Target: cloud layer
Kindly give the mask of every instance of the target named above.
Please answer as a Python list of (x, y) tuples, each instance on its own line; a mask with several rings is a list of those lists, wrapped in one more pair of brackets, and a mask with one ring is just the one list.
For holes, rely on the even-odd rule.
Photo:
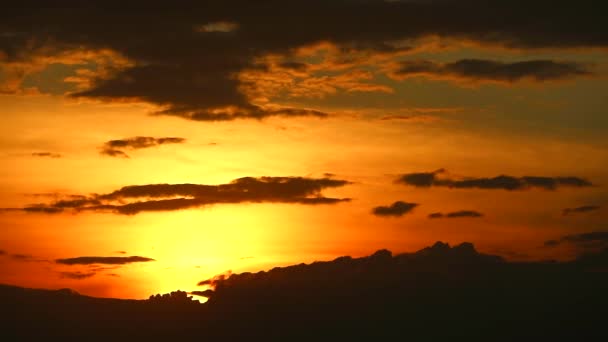
[[(542, 0), (531, 2), (518, 0), (489, 3), (478, 0), (449, 1), (387, 1), (375, 0), (353, 1), (296, 0), (288, 2), (276, 0), (257, 2), (242, 0), (227, 1), (190, 3), (186, 6), (167, 4), (147, 7), (145, 11), (135, 5), (116, 10), (109, 4), (97, 4), (94, 10), (87, 4), (73, 4), (69, 7), (27, 6), (5, 8), (0, 15), (0, 58), (7, 67), (8, 80), (0, 86), (0, 92), (15, 92), (28, 72), (38, 71), (51, 63), (84, 64), (92, 61), (99, 68), (79, 73), (70, 79), (79, 86), (70, 96), (110, 101), (144, 101), (158, 106), (157, 114), (177, 116), (193, 120), (230, 120), (238, 118), (261, 119), (270, 116), (324, 116), (328, 114), (313, 109), (271, 106), (267, 100), (251, 98), (242, 89), (251, 85), (238, 79), (241, 72), (268, 68), (258, 60), (266, 56), (293, 55), (298, 49), (322, 43), (332, 44), (345, 51), (369, 51), (371, 55), (412, 48), (417, 39), (430, 36), (472, 42), (479, 44), (523, 49), (593, 47), (608, 47), (608, 30), (602, 25), (604, 18), (592, 0), (577, 1), (574, 11), (571, 3)], [(482, 61), (460, 61), (448, 65), (432, 63), (424, 66), (425, 72), (454, 74), (481, 79), (491, 77), (503, 80), (515, 80), (525, 77), (541, 80), (560, 78), (586, 72), (577, 66), (553, 61), (531, 61), (510, 64)], [(299, 71), (303, 65), (286, 62), (284, 68)]]
[(497, 189), (513, 191), (516, 190), (527, 190), (537, 188), (547, 190), (555, 190), (562, 187), (575, 187), (577, 188), (593, 186), (591, 182), (583, 178), (571, 176), (561, 177), (531, 176), (516, 177), (505, 175), (500, 175), (495, 177), (485, 178), (466, 177), (458, 179), (451, 178), (445, 169), (440, 169), (432, 172), (409, 173), (401, 175), (396, 181), (398, 183), (416, 187), (426, 188), (431, 187), (444, 187), (456, 189), (482, 189), (493, 190)]
[(45, 204), (37, 204), (12, 210), (22, 210), (28, 212), (53, 214), (60, 213), (65, 210), (84, 211), (103, 211), (129, 215), (152, 211), (169, 211), (200, 207), (206, 205), (236, 203), (259, 203), (263, 202), (274, 203), (289, 203), (309, 205), (326, 204), (334, 204), (351, 200), (347, 198), (334, 198), (322, 196), (321, 191), (328, 188), (335, 188), (351, 184), (347, 181), (327, 178), (320, 179), (297, 177), (247, 177), (237, 179), (228, 184), (212, 185), (190, 184), (158, 184), (127, 186), (110, 193), (87, 196), (74, 197)]

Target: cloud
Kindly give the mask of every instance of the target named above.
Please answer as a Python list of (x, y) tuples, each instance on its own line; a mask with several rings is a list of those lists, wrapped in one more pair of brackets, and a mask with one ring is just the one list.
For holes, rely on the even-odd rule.
[(489, 60), (471, 59), (463, 59), (452, 63), (441, 63), (425, 60), (402, 61), (397, 64), (396, 69), (392, 71), (391, 76), (398, 79), (420, 76), (436, 79), (445, 79), (470, 82), (489, 82), (512, 83), (524, 80), (530, 80), (538, 82), (560, 80), (593, 74), (586, 65), (570, 62), (560, 62), (549, 60), (535, 60), (507, 63)]
[(372, 211), (374, 215), (379, 216), (391, 216), (400, 217), (410, 212), (420, 204), (414, 203), (409, 203), (401, 201), (398, 201), (389, 206), (381, 206), (375, 207)]
[(0, 250), (0, 256), (5, 255), (6, 255), (6, 251), (2, 250)]
[(65, 210), (84, 211), (107, 211), (122, 214), (131, 215), (149, 211), (166, 211), (186, 209), (216, 204), (243, 203), (288, 203), (308, 205), (334, 204), (351, 200), (347, 198), (340, 198), (324, 197), (321, 192), (323, 189), (341, 187), (351, 183), (347, 181), (327, 178), (279, 177), (243, 177), (226, 184), (214, 185), (188, 184), (158, 184), (127, 186), (110, 193), (87, 196), (73, 197), (63, 200), (58, 200), (45, 204), (38, 204), (13, 210), (53, 214), (60, 213)]
[(35, 152), (30, 154), (32, 155), (31, 156), (36, 157), (40, 157), (57, 158), (61, 158), (62, 156), (61, 154), (49, 152)]
[(59, 264), (70, 265), (87, 265), (98, 264), (119, 265), (123, 265), (131, 263), (145, 262), (156, 261), (150, 258), (138, 256), (120, 257), (110, 257), (88, 256), (84, 256), (82, 257), (71, 258), (61, 259), (57, 259), (55, 262)]
[(601, 208), (599, 206), (591, 205), (585, 205), (587, 206), (582, 206), (573, 208), (569, 208), (563, 209), (562, 213), (565, 216), (572, 214), (581, 213), (585, 213), (598, 210)]
[(159, 138), (140, 136), (116, 140), (111, 140), (105, 143), (101, 148), (101, 154), (113, 157), (122, 157), (127, 158), (129, 157), (122, 149), (128, 149), (133, 150), (149, 148), (167, 144), (180, 144), (185, 143), (186, 139), (178, 137), (163, 137)]
[(454, 179), (450, 177), (445, 169), (441, 169), (432, 172), (410, 173), (401, 175), (396, 181), (398, 183), (418, 187), (445, 187), (455, 189), (487, 189), (491, 190), (498, 189), (513, 191), (518, 190), (527, 190), (537, 188), (547, 190), (555, 190), (561, 187), (575, 187), (577, 188), (593, 186), (591, 182), (583, 178), (570, 176), (562, 177), (530, 176), (517, 177), (505, 175), (501, 175), (490, 178), (483, 178), (465, 177), (461, 179)]
[(61, 278), (65, 278), (77, 280), (80, 280), (92, 277), (97, 274), (93, 272), (89, 272), (89, 273), (77, 271), (78, 272), (60, 272), (60, 274)]
[[(608, 47), (608, 33), (601, 25), (604, 18), (592, 0), (579, 0), (574, 11), (571, 3), (545, 0), (533, 1), (504, 1), (490, 4), (479, 0), (447, 1), (340, 1), (308, 0), (251, 2), (247, 0), (230, 0), (212, 3), (202, 2), (184, 7), (171, 4), (149, 8), (145, 11), (134, 8), (115, 11), (110, 4), (100, 4), (94, 12), (86, 3), (56, 8), (44, 6), (22, 10), (16, 7), (4, 8), (1, 14), (0, 60), (9, 67), (10, 76), (0, 87), (0, 92), (14, 92), (23, 87), (24, 77), (55, 62), (99, 66), (98, 70), (89, 67), (68, 79), (80, 87), (69, 96), (107, 101), (143, 101), (158, 106), (156, 114), (176, 116), (193, 120), (230, 120), (243, 118), (260, 119), (272, 116), (323, 116), (327, 114), (308, 108), (274, 108), (244, 92), (246, 85), (237, 77), (241, 72), (266, 68), (257, 62), (259, 58), (276, 55), (292, 55), (299, 49), (325, 42), (346, 50), (369, 51), (371, 55), (399, 50), (399, 42), (414, 46), (420, 38), (432, 36), (447, 40), (459, 40), (479, 44), (519, 49)], [(553, 62), (537, 64), (499, 65), (498, 78), (516, 79), (524, 75), (539, 79), (548, 79), (581, 72), (576, 67)], [(485, 77), (484, 67), (470, 68), (457, 65), (439, 65), (440, 70)], [(355, 87), (361, 91), (389, 91), (386, 87), (358, 82)], [(304, 70), (304, 66), (283, 64), (285, 70)], [(106, 28), (112, 22), (112, 31)]]
[(470, 210), (460, 210), (462, 211), (449, 212), (445, 214), (440, 212), (432, 213), (428, 215), (428, 218), (432, 219), (443, 218), (478, 218), (483, 217), (483, 214), (479, 212)]

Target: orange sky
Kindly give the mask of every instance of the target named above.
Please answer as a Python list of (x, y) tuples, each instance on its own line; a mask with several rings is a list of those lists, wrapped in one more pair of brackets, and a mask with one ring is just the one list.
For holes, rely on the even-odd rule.
[[(555, 46), (548, 41), (531, 48), (523, 37), (520, 48), (474, 38), (428, 35), (398, 39), (384, 32), (394, 47), (406, 43), (414, 48), (386, 51), (370, 45), (347, 45), (339, 36), (290, 42), (288, 50), (265, 46), (275, 36), (263, 36), (259, 42), (244, 33), (253, 26), (241, 13), (232, 21), (210, 21), (191, 32), (259, 44), (261, 52), (246, 56), (226, 80), (215, 73), (216, 60), (190, 60), (201, 51), (171, 44), (173, 57), (154, 51), (154, 58), (171, 60), (196, 74), (197, 87), (209, 79), (238, 85), (208, 100), (186, 85), (180, 96), (181, 74), (154, 74), (168, 79), (165, 92), (156, 93), (154, 80), (127, 73), (134, 68), (153, 65), (158, 60), (126, 47), (131, 43), (112, 36), (106, 43), (72, 42), (66, 33), (36, 45), (9, 45), (21, 34), (7, 26), (0, 27), (8, 43), (0, 40), (0, 208), (0, 283), (47, 288), (69, 287), (88, 295), (139, 299), (178, 289), (195, 291), (197, 282), (226, 271), (253, 271), (289, 264), (331, 259), (342, 255), (363, 256), (385, 247), (395, 252), (413, 251), (440, 240), (452, 243), (472, 241), (480, 251), (519, 260), (573, 257), (576, 250), (546, 247), (543, 242), (563, 236), (606, 229), (608, 146), (606, 142), (606, 47), (592, 42), (585, 46)], [(351, 201), (311, 205), (284, 197), (282, 190), (257, 204), (246, 200), (206, 203), (189, 208), (122, 215), (109, 209), (64, 210), (54, 214), (23, 211), (37, 203), (51, 209), (56, 201), (73, 194), (96, 200), (125, 186), (157, 184), (227, 184), (242, 177), (266, 177), (346, 180), (349, 184), (307, 193), (306, 198), (347, 198)], [(407, 185), (395, 181), (405, 174), (439, 171), (438, 176), (456, 181), (502, 176), (574, 177), (591, 182), (592, 186), (558, 186), (554, 189), (532, 186), (516, 189)], [(109, 141), (139, 137), (180, 137), (185, 141), (141, 148), (116, 147), (129, 158), (101, 153)], [(155, 261), (115, 264), (69, 265), (56, 261), (86, 256), (113, 257), (143, 256)], [(398, 201), (418, 204), (411, 210), (391, 216), (373, 215), (373, 208)], [(428, 219), (428, 214), (463, 211), (477, 211), (482, 217)], [(104, 83), (130, 77), (130, 88)], [(593, 207), (564, 215), (564, 208)], [(122, 205), (134, 199), (120, 197), (111, 205)], [(24, 51), (12, 56), (10, 48)]]

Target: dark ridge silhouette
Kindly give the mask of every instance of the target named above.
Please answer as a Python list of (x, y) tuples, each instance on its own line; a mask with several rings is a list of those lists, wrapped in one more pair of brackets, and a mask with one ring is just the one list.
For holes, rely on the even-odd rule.
[[(0, 324), (3, 340), (154, 340), (287, 341), (296, 340), (331, 341), (386, 340), (439, 341), (443, 340), (498, 341), (604, 340), (608, 335), (605, 325), (605, 311), (608, 304), (608, 250), (593, 254), (585, 254), (570, 262), (507, 262), (500, 257), (477, 252), (472, 244), (465, 243), (452, 247), (445, 243), (439, 242), (418, 252), (394, 255), (386, 249), (363, 258), (341, 257), (331, 261), (282, 267), (256, 273), (226, 274), (201, 283), (214, 289), (151, 296), (149, 300), (127, 300), (92, 298), (67, 290), (36, 290), (0, 285), (0, 301), (3, 309)], [(193, 300), (189, 295), (210, 297), (204, 305)]]

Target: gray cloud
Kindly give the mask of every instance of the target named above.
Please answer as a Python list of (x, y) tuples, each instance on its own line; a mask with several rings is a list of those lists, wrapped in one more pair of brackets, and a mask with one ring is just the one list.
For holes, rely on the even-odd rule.
[(591, 75), (592, 73), (587, 66), (581, 64), (569, 62), (560, 62), (549, 60), (535, 60), (506, 63), (491, 60), (469, 59), (465, 59), (450, 63), (439, 63), (426, 60), (404, 61), (400, 62), (397, 68), (391, 75), (396, 78), (403, 78), (415, 76), (424, 76), (434, 78), (445, 78), (457, 80), (484, 82), (506, 82), (511, 83), (527, 79), (539, 82), (566, 79), (581, 76)]
[(372, 211), (373, 214), (377, 216), (391, 216), (400, 217), (410, 212), (420, 204), (414, 203), (409, 203), (401, 201), (398, 201), (389, 206), (381, 206), (375, 207)]
[(46, 213), (51, 214), (60, 213), (65, 210), (86, 211), (107, 211), (122, 214), (131, 215), (149, 211), (169, 211), (200, 207), (206, 205), (236, 203), (259, 203), (263, 202), (274, 203), (288, 203), (308, 205), (329, 204), (334, 204), (351, 200), (347, 198), (338, 198), (324, 197), (320, 192), (325, 189), (341, 187), (351, 183), (344, 180), (325, 178), (320, 179), (297, 177), (245, 177), (234, 180), (230, 183), (217, 185), (183, 184), (158, 184), (127, 186), (113, 192), (105, 194), (99, 194), (55, 201), (47, 204), (41, 204), (10, 210), (22, 210), (28, 212)]
[(546, 190), (555, 190), (561, 187), (589, 187), (593, 184), (586, 179), (572, 176), (562, 177), (529, 176), (517, 177), (504, 175), (488, 178), (480, 178), (466, 177), (462, 179), (456, 179), (450, 178), (445, 169), (441, 169), (432, 172), (410, 173), (401, 175), (396, 181), (398, 183), (418, 187), (444, 187), (456, 189), (499, 189), (512, 191), (517, 190), (526, 190), (534, 188), (538, 188)]

